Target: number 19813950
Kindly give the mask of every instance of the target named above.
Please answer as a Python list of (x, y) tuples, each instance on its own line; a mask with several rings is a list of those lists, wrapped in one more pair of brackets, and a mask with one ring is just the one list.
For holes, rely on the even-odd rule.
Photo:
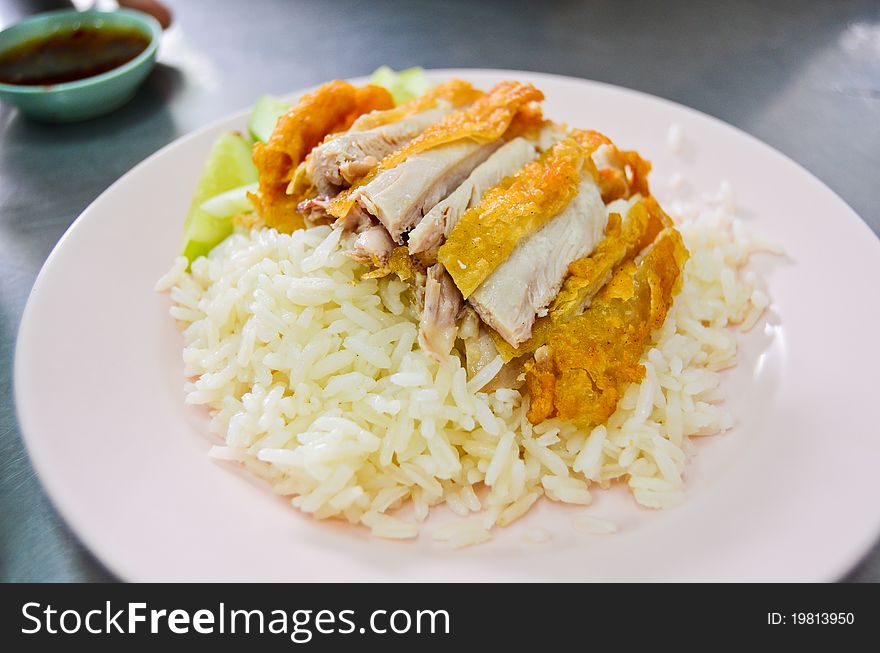
[(794, 612), (785, 614), (777, 612), (769, 612), (767, 615), (767, 623), (770, 625), (852, 625), (854, 622), (854, 613), (850, 612)]

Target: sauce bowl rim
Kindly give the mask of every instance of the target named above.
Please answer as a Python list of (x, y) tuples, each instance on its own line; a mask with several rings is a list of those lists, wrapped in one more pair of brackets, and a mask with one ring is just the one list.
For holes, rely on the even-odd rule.
[[(99, 74), (72, 81), (46, 85), (32, 85), (0, 83), (0, 93), (7, 93), (25, 95), (43, 95), (57, 93), (94, 86), (126, 74), (137, 68), (154, 55), (158, 47), (162, 31), (160, 24), (155, 18), (142, 12), (126, 9), (119, 9), (111, 11), (63, 9), (35, 14), (13, 24), (0, 32), (1, 35), (20, 29), (32, 22), (42, 22), (52, 18), (97, 19), (108, 17), (123, 17), (128, 26), (143, 28), (149, 33), (149, 41), (146, 48), (135, 57), (121, 65)], [(0, 50), (0, 55), (6, 52), (5, 48)], [(36, 36), (34, 40), (42, 37)]]

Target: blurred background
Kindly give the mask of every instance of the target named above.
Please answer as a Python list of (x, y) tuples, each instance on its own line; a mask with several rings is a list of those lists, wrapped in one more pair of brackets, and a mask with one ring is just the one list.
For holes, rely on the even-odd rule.
[[(330, 79), (366, 75), (385, 63), (396, 70), (412, 66), (505, 68), (556, 73), (618, 84), (673, 100), (720, 118), (765, 141), (808, 169), (847, 201), (875, 231), (880, 234), (880, 3), (875, 0), (698, 2), (694, 1), (638, 2), (623, 0), (464, 1), (166, 0), (174, 19), (162, 37), (157, 65), (129, 103), (106, 116), (72, 124), (45, 124), (32, 121), (7, 104), (0, 105), (0, 581), (75, 581), (112, 579), (70, 533), (42, 492), (21, 444), (12, 401), (12, 358), (16, 331), (29, 291), (45, 258), (76, 216), (110, 184), (145, 157), (180, 136), (250, 104), (262, 93), (283, 94)], [(116, 2), (59, 2), (47, 0), (0, 0), (0, 29), (37, 12), (69, 7), (113, 9)], [(880, 581), (880, 549), (876, 550), (846, 578), (855, 581)]]

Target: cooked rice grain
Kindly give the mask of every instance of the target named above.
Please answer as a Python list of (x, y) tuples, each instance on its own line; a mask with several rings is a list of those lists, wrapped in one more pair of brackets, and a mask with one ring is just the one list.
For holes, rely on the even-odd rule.
[[(752, 327), (770, 302), (754, 274), (741, 271), (753, 251), (766, 248), (748, 238), (742, 225), (729, 214), (733, 190), (723, 185), (710, 211), (677, 205), (680, 229), (690, 250), (683, 289), (644, 359), (646, 378), (626, 390), (618, 408), (606, 424), (586, 432), (557, 419), (533, 427), (526, 418), (527, 400), (516, 390), (481, 391), (499, 370), (500, 358), (470, 380), (456, 356), (439, 365), (417, 350), (417, 317), (407, 297), (407, 286), (396, 279), (360, 280), (363, 269), (339, 251), (339, 236), (325, 225), (287, 235), (264, 229), (233, 235), (186, 271), (185, 259), (178, 259), (156, 287), (171, 290), (172, 314), (183, 327), (187, 403), (206, 405), (212, 414), (211, 429), (226, 441), (210, 451), (214, 458), (242, 463), (301, 509), (319, 518), (339, 518), (363, 524), (379, 537), (412, 539), (432, 506), (445, 502), (458, 516), (477, 515), (436, 529), (434, 537), (457, 547), (486, 541), (493, 525), (507, 525), (524, 515), (539, 498), (588, 506), (593, 484), (604, 487), (617, 480), (626, 482), (639, 504), (658, 509), (680, 502), (689, 436), (724, 432), (732, 421), (718, 402), (719, 371), (736, 363), (736, 340), (728, 326)], [(615, 525), (583, 515), (575, 519), (578, 530), (612, 532)], [(405, 520), (392, 513), (408, 501), (413, 504), (416, 521)]]

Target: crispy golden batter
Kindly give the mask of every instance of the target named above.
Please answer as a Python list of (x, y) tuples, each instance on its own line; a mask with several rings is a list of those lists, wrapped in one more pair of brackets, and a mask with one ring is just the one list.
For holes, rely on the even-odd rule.
[(540, 130), (552, 122), (544, 119), (542, 108), (538, 103), (532, 102), (521, 107), (517, 112), (503, 136), (507, 140), (511, 140), (517, 137), (522, 137), (530, 140), (537, 141), (540, 135)]
[(626, 221), (623, 225), (618, 214), (610, 214), (604, 237), (591, 254), (575, 261), (569, 265), (569, 275), (550, 307), (547, 315), (536, 320), (531, 338), (514, 348), (495, 332), (490, 331), (497, 347), (505, 362), (531, 353), (546, 343), (553, 326), (567, 321), (582, 312), (592, 299), (612, 277), (615, 271), (624, 261), (632, 259), (653, 241), (661, 230), (672, 225), (672, 221), (662, 210), (652, 196), (637, 203), (629, 210)]
[[(436, 107), (440, 100), (446, 101), (457, 109), (472, 103), (484, 95), (482, 91), (476, 89), (468, 82), (456, 78), (433, 87), (417, 98), (391, 109), (371, 112), (360, 117), (354, 126), (361, 132), (402, 120), (410, 116)], [(312, 197), (317, 193), (312, 186), (306, 170), (307, 161), (303, 161), (297, 168), (288, 187), (287, 192), (300, 198)], [(353, 185), (357, 186), (361, 180), (374, 172), (375, 168), (366, 171), (355, 180)], [(332, 138), (335, 134), (328, 134), (327, 139)]]
[(506, 259), (521, 240), (530, 235), (562, 211), (577, 194), (586, 152), (573, 138), (566, 138), (556, 144), (538, 159), (529, 163), (517, 172), (486, 192), (477, 205), (465, 212), (439, 251), (438, 259), (446, 268), (465, 298), (472, 294), (489, 275)]
[(397, 246), (392, 251), (386, 263), (384, 264), (377, 260), (372, 261), (374, 269), (362, 275), (362, 279), (381, 278), (395, 273), (401, 281), (409, 281), (414, 280), (417, 272), (424, 272), (424, 266), (419, 264), (414, 258), (409, 255), (408, 250), (406, 246)]
[(647, 197), (650, 193), (648, 179), (652, 163), (642, 158), (637, 151), (621, 151), (609, 142), (612, 149), (610, 157), (615, 166), (599, 170), (599, 177), (598, 181), (604, 202), (607, 203), (617, 199), (627, 199), (636, 193)]
[(689, 255), (680, 235), (673, 227), (662, 230), (640, 263), (624, 264), (584, 313), (564, 323), (553, 326), (547, 344), (536, 352), (534, 360), (526, 364), (526, 380), (532, 398), (528, 418), (534, 423), (556, 416), (587, 426), (601, 424), (614, 412), (625, 384), (642, 380), (645, 372), (639, 361), (651, 339), (651, 332), (661, 326), (681, 284), (682, 269)]
[(273, 226), (283, 231), (290, 232), (305, 225), (296, 208), (298, 199), (286, 193), (287, 182), (284, 180), (290, 169), (290, 157), (283, 152), (270, 149), (262, 143), (256, 143), (253, 150), (253, 160), (259, 172), (259, 194), (248, 193), (249, 198), (266, 226)]
[(410, 101), (388, 110), (375, 112), (358, 119), (356, 129), (363, 131), (400, 121), (412, 115), (429, 110), (437, 106), (438, 100), (443, 100), (450, 103), (453, 107), (458, 108), (472, 103), (484, 95), (482, 91), (476, 89), (468, 82), (458, 79), (453, 79), (430, 88), (422, 95)]
[(614, 146), (613, 142), (605, 135), (595, 130), (589, 130), (573, 129), (571, 132), (572, 137), (576, 139), (587, 151), (591, 153), (596, 150), (599, 146), (603, 145)]
[[(467, 138), (480, 142), (493, 142), (503, 135), (520, 109), (530, 103), (541, 101), (544, 95), (531, 85), (507, 80), (496, 86), (465, 109), (451, 114), (439, 122), (431, 126), (401, 148), (385, 157), (373, 172), (362, 179), (359, 185), (367, 183), (379, 172), (396, 166), (411, 156), (442, 145)], [(329, 214), (339, 218), (345, 217), (354, 205), (353, 187), (335, 196), (328, 209)]]
[(533, 360), (527, 362), (525, 367), (526, 373), (526, 386), (530, 399), (528, 418), (532, 423), (538, 423), (553, 416), (556, 411), (555, 405), (556, 391), (556, 372), (549, 348), (543, 347), (536, 352)]
[(251, 213), (245, 213), (234, 215), (232, 219), (234, 225), (243, 227), (249, 230), (255, 228), (264, 228), (265, 226), (262, 219), (259, 214), (253, 212)]
[(651, 169), (651, 163), (643, 158), (635, 151), (620, 151), (606, 135), (592, 130), (573, 130), (572, 135), (591, 153), (603, 145), (610, 148), (608, 157), (612, 166), (597, 171), (597, 182), (600, 187), (603, 201), (607, 203), (616, 199), (627, 199), (637, 193), (647, 197), (650, 193), (647, 179)]
[(369, 111), (393, 108), (393, 101), (389, 92), (381, 87), (369, 85), (357, 88), (347, 82), (336, 80), (323, 85), (313, 92), (305, 95), (287, 113), (280, 117), (268, 142), (254, 145), (253, 159), (259, 173), (259, 196), (250, 195), (266, 225), (288, 232), (303, 226), (303, 218), (295, 209), (302, 197), (287, 194), (286, 190), (294, 170), (307, 154), (330, 133), (348, 129), (357, 117)]
[(402, 148), (388, 156), (381, 164), (382, 169), (392, 168), (410, 156), (444, 144), (467, 138), (480, 142), (493, 142), (502, 136), (521, 107), (533, 102), (538, 102), (544, 99), (543, 93), (529, 84), (511, 81), (506, 81), (497, 85), (465, 110), (451, 114), (441, 121), (431, 126)]

